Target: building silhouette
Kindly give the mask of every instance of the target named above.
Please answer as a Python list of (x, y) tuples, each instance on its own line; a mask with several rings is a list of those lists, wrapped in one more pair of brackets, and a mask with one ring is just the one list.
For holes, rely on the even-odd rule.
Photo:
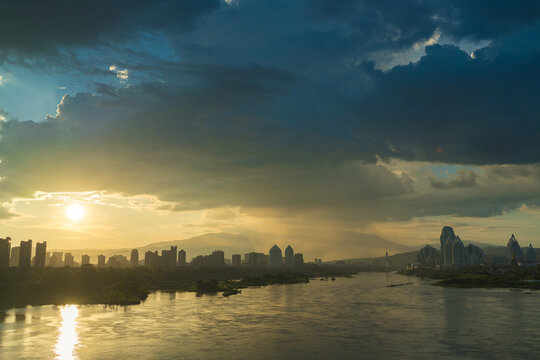
[(107, 262), (107, 266), (115, 268), (122, 268), (129, 267), (130, 263), (125, 255), (113, 255), (111, 256), (110, 256)]
[(53, 252), (49, 260), (49, 266), (54, 267), (59, 267), (63, 266), (63, 252)]
[(74, 258), (72, 254), (70, 253), (65, 253), (64, 258), (64, 266), (68, 266), (73, 267), (74, 265)]
[(292, 247), (289, 244), (285, 250), (285, 257), (284, 259), (285, 267), (289, 268), (293, 268), (295, 265), (294, 255), (294, 251)]
[(282, 252), (280, 248), (276, 245), (274, 245), (269, 251), (269, 265), (272, 267), (281, 267), (282, 265)]
[(170, 250), (162, 250), (161, 260), (164, 268), (172, 269), (176, 268), (177, 254), (177, 248), (176, 246), (172, 246), (171, 245)]
[(132, 249), (130, 258), (130, 262), (131, 266), (138, 266), (139, 262), (139, 254), (137, 249)]
[(530, 263), (535, 264), (537, 263), (537, 259), (536, 252), (531, 243), (529, 246), (526, 251), (525, 254), (525, 258), (526, 262)]
[(35, 268), (39, 269), (43, 269), (45, 267), (46, 263), (46, 257), (47, 251), (46, 253), (47, 242), (45, 241), (43, 242), (38, 242), (36, 245), (35, 266)]
[(221, 250), (215, 250), (215, 252), (214, 250), (210, 256), (211, 264), (211, 265), (216, 266), (221, 266), (219, 267), (225, 266), (224, 252)]
[(98, 255), (98, 266), (100, 267), (104, 267), (106, 263), (106, 257), (103, 255)]
[(181, 266), (185, 266), (187, 265), (186, 256), (186, 251), (182, 249), (178, 252), (178, 265)]
[(9, 237), (4, 238), (6, 239), (0, 239), (0, 268), (4, 268), (9, 267), (10, 263), (11, 247), (11, 238)]
[(232, 257), (232, 266), (241, 266), (241, 255), (239, 254), (233, 254)]
[(507, 256), (510, 260), (511, 259), (515, 258), (517, 262), (523, 262), (525, 259), (523, 252), (516, 238), (515, 237), (513, 233), (507, 244)]
[(86, 254), (84, 255), (82, 255), (81, 260), (81, 266), (84, 265), (89, 265), (90, 263), (90, 256)]
[(244, 256), (244, 261), (248, 266), (252, 267), (256, 267), (268, 265), (268, 255), (261, 253), (252, 252), (250, 253), (246, 253)]
[(11, 249), (10, 266), (11, 267), (18, 267), (19, 263), (20, 251), (20, 247), (16, 246), (18, 247), (14, 247)]
[(32, 240), (27, 240), (29, 241), (21, 241), (20, 244), (19, 262), (18, 265), (19, 268), (29, 268), (31, 264), (32, 244)]
[(199, 255), (192, 259), (191, 264), (193, 266), (215, 266), (222, 267), (225, 265), (224, 256), (224, 252), (220, 250), (215, 250), (209, 255)]
[(158, 251), (153, 252), (151, 251), (147, 251), (145, 254), (145, 266), (152, 267), (156, 266), (161, 264), (161, 258), (158, 253)]
[(298, 253), (294, 254), (294, 266), (299, 268), (304, 266), (304, 262), (303, 255), (302, 253)]

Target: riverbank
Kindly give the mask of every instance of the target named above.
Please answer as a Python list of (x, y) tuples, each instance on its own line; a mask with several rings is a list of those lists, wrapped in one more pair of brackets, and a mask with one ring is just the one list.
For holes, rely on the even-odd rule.
[(499, 269), (496, 271), (490, 271), (481, 267), (475, 268), (467, 268), (456, 270), (442, 270), (428, 269), (406, 270), (398, 271), (399, 274), (437, 280), (432, 285), (445, 287), (460, 288), (516, 288), (536, 290), (540, 290), (540, 269), (536, 267), (531, 268), (505, 269)]
[(240, 289), (252, 286), (262, 286), (278, 284), (308, 283), (312, 278), (325, 277), (351, 276), (361, 270), (357, 267), (325, 265), (321, 266), (308, 265), (301, 269), (295, 270), (274, 269), (266, 267), (257, 268), (241, 267), (184, 267), (173, 270), (141, 267), (117, 269), (113, 268), (97, 268), (93, 266), (86, 266), (79, 268), (46, 268), (41, 270), (10, 268), (0, 270), (0, 309), (42, 305), (83, 304), (127, 305), (139, 304), (146, 299), (151, 292), (159, 290), (182, 291), (204, 293), (216, 293), (223, 292), (228, 295), (240, 294)]

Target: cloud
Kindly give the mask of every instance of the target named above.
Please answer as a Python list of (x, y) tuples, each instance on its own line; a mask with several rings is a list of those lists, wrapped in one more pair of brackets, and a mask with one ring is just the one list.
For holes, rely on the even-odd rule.
[(540, 161), (540, 149), (537, 145), (539, 128), (537, 123), (531, 120), (539, 116), (535, 100), (540, 94), (540, 72), (536, 64), (540, 59), (540, 49), (528, 49), (518, 56), (501, 48), (501, 43), (495, 42), (491, 47), (477, 51), (474, 60), (466, 53), (453, 46), (434, 45), (427, 48), (427, 53), (418, 63), (395, 67), (386, 73), (374, 69), (368, 64), (364, 65), (376, 84), (371, 92), (351, 108), (353, 118), (349, 123), (350, 129), (359, 137), (368, 134), (378, 137), (392, 149), (393, 156), (405, 159), (423, 160), (448, 163), (479, 164), (529, 163)]
[[(113, 2), (98, 0), (91, 3), (79, 2), (75, 4), (60, 0), (47, 3), (37, 0), (23, 2), (0, 1), (0, 12), (2, 19), (0, 26), (0, 41), (3, 45), (0, 58), (9, 56), (12, 51), (21, 56), (38, 56), (42, 54), (59, 54), (62, 50), (58, 47), (83, 46), (119, 42), (145, 31), (184, 31), (192, 28), (199, 17), (219, 7), (220, 0), (146, 1), (117, 1)], [(48, 14), (46, 20), (43, 19), (43, 14)]]
[(471, 170), (459, 170), (457, 176), (447, 179), (441, 179), (433, 177), (430, 179), (430, 183), (433, 188), (442, 189), (448, 189), (464, 187), (472, 187), (477, 185), (477, 180), (478, 174)]

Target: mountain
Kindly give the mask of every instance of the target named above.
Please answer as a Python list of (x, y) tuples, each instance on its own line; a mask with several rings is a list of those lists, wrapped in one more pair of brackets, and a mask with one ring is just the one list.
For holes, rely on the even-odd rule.
[[(136, 247), (139, 253), (139, 259), (143, 259), (145, 251), (159, 251), (168, 249), (172, 246), (177, 246), (178, 250), (182, 249), (186, 250), (188, 262), (197, 255), (204, 254), (209, 254), (215, 250), (223, 250), (228, 258), (235, 253), (243, 254), (252, 251), (263, 252), (267, 251), (266, 247), (260, 238), (254, 234), (207, 233), (203, 235), (181, 240), (175, 240), (151, 243), (141, 247)], [(94, 263), (97, 255), (102, 254), (108, 257), (114, 255), (119, 255), (130, 256), (132, 248), (104, 249), (97, 249), (87, 248), (85, 249), (51, 249), (50, 252), (55, 251), (70, 252), (75, 257), (76, 261), (80, 261), (80, 257), (84, 254), (90, 255)]]

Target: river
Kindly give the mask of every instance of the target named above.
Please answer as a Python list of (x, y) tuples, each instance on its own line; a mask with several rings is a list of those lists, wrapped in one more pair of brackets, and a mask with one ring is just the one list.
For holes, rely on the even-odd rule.
[[(335, 281), (312, 280), (309, 284), (281, 285), (244, 289), (241, 294), (225, 298), (218, 296), (197, 296), (193, 293), (152, 293), (142, 305), (126, 307), (83, 306), (70, 305), (30, 307), (0, 312), (0, 359), (289, 359), (540, 359), (540, 292), (475, 289), (450, 289), (431, 286), (429, 281), (384, 273), (361, 273), (352, 278), (339, 278)], [(404, 283), (412, 280), (412, 285), (388, 288), (388, 284)]]

